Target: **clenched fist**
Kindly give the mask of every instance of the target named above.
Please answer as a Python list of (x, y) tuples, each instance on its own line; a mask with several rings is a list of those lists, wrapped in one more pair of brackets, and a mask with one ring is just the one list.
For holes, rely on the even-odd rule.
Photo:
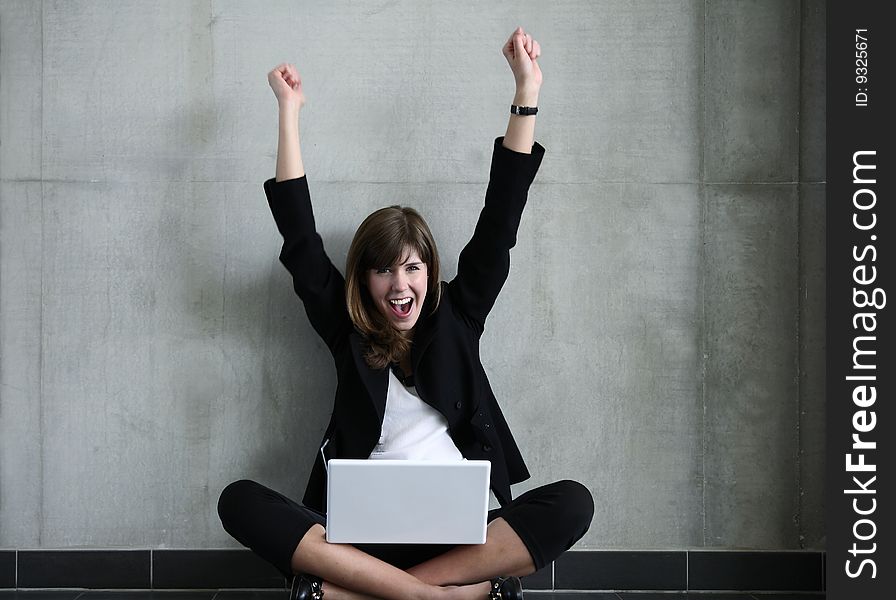
[(542, 74), (536, 59), (540, 56), (540, 44), (533, 39), (531, 34), (526, 34), (522, 27), (518, 27), (503, 46), (502, 51), (510, 66), (514, 76), (518, 90), (537, 91), (542, 85)]
[(268, 81), (280, 105), (293, 105), (297, 110), (301, 108), (305, 101), (301, 78), (294, 65), (287, 63), (282, 63), (268, 73)]

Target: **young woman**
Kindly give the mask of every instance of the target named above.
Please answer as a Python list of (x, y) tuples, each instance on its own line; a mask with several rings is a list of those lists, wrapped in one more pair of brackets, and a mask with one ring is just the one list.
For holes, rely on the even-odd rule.
[[(276, 177), (263, 185), (277, 226), (284, 239), (280, 258), (293, 277), (294, 287), (316, 332), (322, 337), (334, 359), (338, 380), (334, 409), (301, 504), (250, 480), (236, 481), (223, 490), (217, 507), (225, 530), (294, 580), (290, 598), (364, 599), (521, 599), (520, 577), (547, 565), (581, 538), (589, 527), (594, 505), (588, 489), (574, 481), (559, 481), (511, 498), (510, 485), (530, 477), (479, 360), (479, 341), (486, 319), (509, 272), (509, 259), (529, 189), (545, 150), (534, 141), (535, 112), (542, 76), (537, 62), (540, 45), (519, 27), (502, 48), (517, 83), (506, 136), (495, 141), (485, 204), (471, 240), (460, 254), (456, 277), (449, 283), (441, 282), (439, 255), (427, 224), (413, 208), (389, 207), (374, 212), (361, 224), (350, 246), (344, 278), (326, 255), (315, 225), (300, 150), (298, 122), (304, 99), (300, 76), (292, 65), (281, 64), (267, 75), (279, 105), (280, 122)], [(502, 507), (490, 512), (485, 545), (334, 545), (325, 542), (325, 458), (481, 459), (491, 461), (491, 488)]]

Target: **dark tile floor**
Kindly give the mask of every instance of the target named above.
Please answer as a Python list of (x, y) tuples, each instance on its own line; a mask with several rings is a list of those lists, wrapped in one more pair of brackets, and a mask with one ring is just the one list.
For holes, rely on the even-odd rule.
[[(286, 600), (286, 591), (184, 591), (95, 591), (73, 590), (2, 590), (0, 594), (0, 600)], [(805, 594), (743, 593), (719, 593), (695, 592), (687, 593), (665, 592), (533, 592), (525, 593), (526, 599), (531, 600), (824, 600), (824, 593)]]

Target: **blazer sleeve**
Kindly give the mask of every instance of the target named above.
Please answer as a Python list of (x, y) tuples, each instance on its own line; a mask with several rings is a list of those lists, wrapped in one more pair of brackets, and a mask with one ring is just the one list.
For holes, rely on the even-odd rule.
[(279, 258), (292, 276), (294, 289), (303, 303), (312, 326), (333, 353), (346, 339), (352, 328), (345, 302), (345, 283), (342, 275), (327, 256), (321, 239), (316, 229), (306, 176), (295, 179), (277, 182), (273, 178), (264, 182), (264, 189), (273, 217), (284, 241)]
[(517, 233), (530, 186), (539, 168), (545, 150), (538, 142), (534, 143), (531, 154), (515, 152), (503, 146), (503, 137), (498, 137), (494, 143), (489, 182), (485, 197), (485, 201), (472, 237), (460, 253), (456, 277), (449, 284), (449, 292), (455, 305), (468, 318), (481, 334), (487, 316), (494, 304), (509, 274), (510, 260), (510, 250), (516, 245)]

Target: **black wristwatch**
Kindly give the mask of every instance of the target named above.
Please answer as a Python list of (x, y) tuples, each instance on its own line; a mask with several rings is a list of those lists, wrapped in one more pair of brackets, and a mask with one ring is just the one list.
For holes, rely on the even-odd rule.
[(523, 116), (530, 115), (536, 115), (538, 111), (538, 107), (529, 107), (523, 106), (511, 105), (511, 114), (519, 115)]

